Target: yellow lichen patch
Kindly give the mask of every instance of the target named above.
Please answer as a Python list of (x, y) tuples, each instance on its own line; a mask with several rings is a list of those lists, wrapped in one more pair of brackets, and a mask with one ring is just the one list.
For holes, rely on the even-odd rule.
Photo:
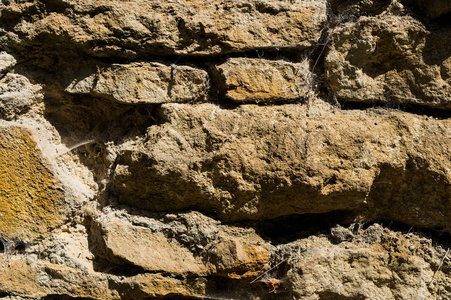
[(18, 238), (24, 240), (31, 240), (43, 235), (58, 224), (63, 212), (63, 192), (59, 183), (55, 178), (50, 170), (46, 167), (39, 149), (30, 132), (26, 129), (18, 127), (2, 127), (0, 131), (0, 234), (6, 238)]

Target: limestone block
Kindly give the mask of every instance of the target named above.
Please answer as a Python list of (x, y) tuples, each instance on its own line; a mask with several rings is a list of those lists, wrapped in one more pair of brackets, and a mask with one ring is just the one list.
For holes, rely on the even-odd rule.
[[(195, 212), (176, 215), (170, 215), (164, 220), (159, 220), (140, 217), (133, 217), (129, 215), (117, 217), (114, 212), (98, 218), (95, 225), (98, 229), (94, 234), (102, 249), (99, 255), (120, 266), (129, 265), (140, 267), (149, 272), (168, 272), (174, 274), (203, 276), (215, 274), (235, 278), (239, 278), (253, 276), (268, 262), (270, 253), (270, 246), (261, 239), (254, 231), (226, 225), (222, 225), (218, 222), (199, 213)], [(131, 248), (125, 245), (134, 245)]]
[(9, 120), (14, 118), (21, 113), (25, 112), (33, 103), (41, 99), (42, 99), (41, 88), (38, 84), (31, 84), (27, 78), (21, 75), (9, 73), (7, 75), (0, 79), (0, 117)]
[(325, 60), (326, 75), (335, 96), (345, 101), (362, 102), (382, 102), (390, 105), (397, 104), (412, 104), (445, 109), (451, 109), (451, 85), (446, 76), (441, 76), (441, 70), (446, 69), (443, 65), (450, 57), (449, 49), (451, 45), (451, 35), (449, 30), (433, 31), (428, 31), (423, 24), (409, 16), (387, 16), (383, 17), (362, 17), (356, 22), (345, 23), (333, 31), (329, 50)]
[(64, 265), (50, 263), (44, 260), (32, 259), (25, 259), (15, 256), (9, 263), (7, 267), (0, 268), (0, 290), (7, 295), (15, 295), (3, 299), (17, 300), (22, 299), (40, 299), (44, 298), (65, 297), (102, 300), (137, 299), (170, 295), (187, 296), (199, 296), (205, 292), (205, 283), (201, 280), (195, 279), (190, 282), (179, 278), (157, 274), (146, 273), (133, 276), (118, 276), (92, 271), (88, 272)]
[(16, 61), (14, 58), (14, 57), (3, 51), (1, 52), (0, 53), (0, 75), (2, 75), (9, 71), (11, 68), (15, 66), (16, 62)]
[(392, 110), (346, 111), (321, 109), (308, 111), (305, 106), (289, 104), (277, 106), (242, 105), (235, 109), (222, 109), (212, 104), (191, 105), (165, 104), (158, 113), (166, 121), (160, 125), (150, 127), (144, 140), (127, 148), (118, 157), (114, 172), (112, 189), (119, 202), (152, 211), (169, 211), (195, 208), (212, 213), (226, 221), (268, 218), (294, 214), (321, 213), (337, 210), (343, 210), (365, 215), (366, 219), (384, 217), (417, 226), (448, 226), (450, 217), (451, 177), (450, 153), (451, 129), (450, 119), (440, 120)]
[(423, 236), (415, 234), (404, 234), (384, 228), (376, 223), (365, 230), (361, 229), (357, 231), (354, 238), (338, 243), (333, 243), (326, 238), (313, 236), (285, 245), (281, 245), (278, 250), (278, 256), (291, 257), (294, 262), (293, 266), (284, 277), (283, 286), (293, 287), (293, 291), (299, 299), (344, 299), (348, 298), (359, 299), (431, 299), (439, 292), (443, 300), (449, 298), (451, 294), (445, 287), (449, 284), (448, 271), (435, 273), (436, 266), (445, 253), (444, 249), (431, 247), (431, 241)]
[[(206, 2), (197, 0), (171, 1), (160, 2), (156, 0), (120, 1), (64, 0), (58, 5), (74, 12), (70, 16), (57, 12), (52, 12), (33, 22), (20, 20), (15, 29), (18, 34), (25, 36), (26, 41), (39, 41), (41, 37), (65, 38), (98, 56), (118, 55), (128, 57), (138, 54), (192, 54), (201, 55), (237, 52), (253, 49), (280, 48), (303, 49), (317, 43), (327, 20), (327, 0), (312, 1), (296, 0), (287, 2), (282, 0), (272, 1), (263, 0), (253, 1), (236, 0), (230, 1), (215, 0)], [(11, 4), (5, 7), (6, 11), (13, 9)]]
[(113, 65), (95, 72), (84, 78), (74, 80), (64, 91), (75, 94), (88, 94), (110, 98), (116, 101), (124, 103), (158, 103), (195, 101), (204, 100), (208, 91), (209, 85), (208, 75), (205, 71), (187, 66), (169, 66), (158, 63), (134, 63), (126, 65)]
[(215, 67), (217, 83), (223, 93), (229, 98), (237, 102), (271, 102), (293, 100), (306, 98), (312, 93), (313, 83), (313, 76), (309, 69), (308, 60), (306, 60), (302, 63), (293, 63), (282, 61), (275, 61), (263, 59), (231, 58), (224, 63)]
[(124, 295), (129, 299), (143, 299), (168, 297), (181, 298), (185, 297), (202, 298), (206, 293), (206, 281), (201, 278), (179, 278), (171, 276), (165, 276), (161, 274), (143, 273), (145, 274), (139, 274), (135, 276), (127, 277), (117, 281), (117, 291), (123, 295), (121, 299), (123, 299)]
[[(249, 279), (239, 280), (215, 276), (184, 276), (154, 272), (142, 272), (138, 274), (125, 276), (96, 271), (84, 271), (71, 267), (56, 264), (30, 256), (26, 258), (15, 256), (6, 268), (0, 268), (0, 288), (3, 293), (12, 294), (11, 299), (29, 298), (38, 299), (63, 295), (67, 297), (104, 300), (127, 299), (146, 299), (150, 297), (162, 297), (225, 298), (231, 295), (231, 285), (234, 295), (239, 299), (248, 299), (250, 295), (255, 297), (268, 295), (269, 290), (264, 285), (265, 278), (280, 280), (280, 286), (272, 292), (279, 297), (287, 292), (301, 299), (375, 298), (382, 299), (429, 299), (438, 294), (447, 300), (451, 295), (449, 289), (449, 264), (445, 249), (435, 245), (434, 241), (420, 233), (395, 231), (376, 223), (368, 227), (353, 223), (349, 228), (338, 226), (332, 227), (331, 234), (318, 236), (312, 235), (284, 244), (277, 245), (271, 249), (271, 264), (267, 265), (274, 268), (261, 279), (253, 283), (254, 289), (248, 290)], [(144, 224), (152, 225), (151, 219), (135, 216), (128, 219), (136, 223), (131, 228), (138, 231), (148, 229)], [(166, 224), (188, 221), (194, 217), (193, 213), (187, 218), (168, 214)], [(125, 248), (131, 248), (142, 245), (139, 240), (138, 246), (129, 241)], [(208, 219), (203, 219), (196, 224), (202, 227)], [(108, 271), (115, 270), (110, 262)], [(141, 250), (154, 251), (153, 247)], [(226, 287), (221, 289), (220, 284)]]
[(64, 213), (64, 195), (61, 185), (45, 162), (30, 131), (21, 127), (11, 127), (1, 126), (0, 132), (0, 232), (3, 238), (30, 241), (44, 235), (60, 223)]
[(3, 293), (8, 293), (15, 294), (24, 295), (35, 298), (39, 298), (45, 295), (45, 292), (40, 288), (37, 275), (35, 270), (28, 264), (22, 260), (14, 260), (9, 262), (7, 267), (3, 266), (0, 270), (0, 288)]
[[(181, 274), (188, 273), (193, 273), (204, 274), (206, 269), (200, 262), (196, 260), (191, 252), (175, 240), (174, 241), (168, 240), (162, 232), (152, 232), (151, 230), (130, 225), (129, 226), (119, 223), (103, 223), (102, 226), (104, 231), (106, 248), (110, 251), (114, 259), (120, 258), (133, 265), (138, 266), (151, 271), (161, 271)], [(127, 247), (124, 245), (133, 245), (133, 247)]]
[[(109, 289), (108, 285), (109, 281), (107, 277), (102, 274), (84, 272), (80, 270), (63, 265), (53, 264), (46, 261), (34, 259), (24, 259), (16, 256), (9, 262), (8, 267), (0, 268), (0, 289), (3, 293), (17, 296), (13, 299), (21, 299), (25, 298), (40, 299), (52, 295), (71, 295), (67, 297), (111, 300), (120, 298), (117, 291)], [(117, 278), (110, 278), (111, 281)]]

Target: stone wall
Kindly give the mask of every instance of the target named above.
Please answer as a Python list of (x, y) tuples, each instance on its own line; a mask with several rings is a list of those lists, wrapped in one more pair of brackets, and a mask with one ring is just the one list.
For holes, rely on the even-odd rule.
[(134, 0), (4, 0), (0, 2), (0, 194), (0, 299), (451, 299), (451, 269), (451, 71), (451, 1), (394, 0), (374, 1), (321, 0), (179, 1)]

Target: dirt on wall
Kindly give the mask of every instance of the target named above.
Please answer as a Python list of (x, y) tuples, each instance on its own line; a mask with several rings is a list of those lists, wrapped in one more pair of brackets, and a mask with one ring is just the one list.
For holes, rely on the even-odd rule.
[(144, 0), (2, 0), (0, 4), (0, 299), (346, 299), (451, 299), (451, 269), (451, 121), (451, 3), (446, 0), (423, 1), (419, 0), (354, 1), (342, 0), (166, 1)]

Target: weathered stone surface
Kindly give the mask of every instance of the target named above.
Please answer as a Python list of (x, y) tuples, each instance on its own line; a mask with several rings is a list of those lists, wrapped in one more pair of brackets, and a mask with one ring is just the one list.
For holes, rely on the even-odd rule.
[[(413, 233), (405, 234), (384, 228), (376, 223), (365, 230), (355, 227), (350, 230), (339, 226), (332, 229), (332, 237), (340, 236), (344, 230), (348, 238), (344, 239), (340, 238), (333, 243), (328, 238), (314, 236), (285, 245), (279, 246), (278, 252), (275, 257), (288, 257), (292, 264), (283, 274), (281, 293), (284, 287), (292, 291), (295, 299), (426, 299), (449, 299), (451, 295), (447, 287), (450, 283), (450, 276), (449, 259), (445, 259), (445, 251), (442, 247), (433, 248), (432, 240)], [(276, 275), (276, 271), (267, 277)], [(441, 270), (438, 270), (442, 260)]]
[(96, 72), (84, 78), (74, 80), (64, 91), (76, 94), (90, 94), (96, 96), (106, 97), (122, 103), (153, 103), (182, 102), (204, 100), (208, 92), (209, 84), (209, 80), (208, 75), (205, 71), (187, 66), (169, 66), (158, 63), (134, 63), (126, 65), (112, 65), (111, 67), (100, 69)]
[[(99, 254), (117, 265), (127, 265), (138, 266), (149, 272), (168, 272), (174, 274), (203, 276), (215, 274), (235, 278), (248, 277), (254, 275), (268, 263), (270, 252), (270, 245), (266, 243), (252, 230), (222, 225), (218, 222), (199, 213), (194, 212), (177, 215), (173, 214), (168, 215), (162, 220), (140, 217), (135, 217), (119, 212), (112, 212), (98, 218), (96, 226), (100, 229), (95, 234), (99, 244), (104, 247)], [(134, 245), (130, 247), (124, 245)]]
[[(148, 297), (159, 297), (168, 295), (191, 296), (201, 295), (205, 293), (206, 281), (203, 277), (193, 278), (175, 278), (161, 274), (153, 273), (145, 273), (127, 276), (118, 276), (95, 271), (92, 267), (84, 267), (79, 264), (88, 249), (88, 242), (83, 226), (78, 225), (74, 228), (68, 228), (65, 224), (63, 231), (54, 231), (51, 236), (45, 239), (42, 244), (28, 247), (24, 250), (8, 249), (7, 256), (0, 252), (0, 259), (2, 263), (0, 270), (0, 294), (5, 295), (16, 295), (10, 300), (31, 299), (41, 299), (46, 297), (58, 299), (65, 297), (106, 300), (121, 299), (148, 299)], [(87, 260), (93, 264), (92, 257)]]
[(122, 281), (114, 276), (109, 277), (101, 274), (83, 272), (77, 269), (61, 265), (53, 264), (45, 261), (32, 259), (27, 260), (16, 257), (10, 261), (8, 267), (0, 268), (0, 291), (7, 295), (12, 295), (21, 296), (27, 299), (40, 299), (51, 295), (75, 297), (94, 299), (104, 299), (106, 300), (121, 299), (117, 290), (109, 288), (109, 284)]
[[(83, 1), (65, 0), (58, 3), (48, 4), (49, 12), (42, 18), (34, 22), (22, 19), (14, 28), (14, 34), (23, 35), (28, 40), (41, 40), (47, 37), (56, 38), (63, 38), (81, 46), (88, 45), (90, 52), (102, 56), (112, 55), (133, 56), (138, 53), (183, 54), (210, 54), (243, 51), (251, 49), (278, 48), (306, 48), (316, 43), (327, 20), (326, 11), (327, 1), (272, 1), (260, 0), (251, 2), (239, 0), (226, 2), (217, 0), (208, 2), (195, 0), (173, 1), (163, 2), (154, 0), (126, 1), (97, 1), (87, 0)], [(6, 16), (14, 15), (13, 10), (17, 4), (12, 1), (3, 9)], [(17, 44), (17, 36), (9, 37), (9, 39)], [(51, 11), (54, 5), (60, 12)]]
[(13, 119), (17, 115), (25, 111), (35, 102), (42, 99), (41, 88), (39, 85), (33, 84), (24, 76), (16, 74), (8, 73), (7, 75), (0, 79), (0, 117), (9, 120)]
[(330, 0), (329, 3), (332, 12), (340, 14), (343, 19), (345, 19), (348, 17), (356, 17), (362, 14), (366, 15), (369, 14), (379, 14), (383, 12), (387, 12), (388, 5), (399, 4), (398, 0), (369, 0), (363, 1), (341, 0)]
[(31, 264), (35, 266), (35, 273), (39, 283), (39, 288), (40, 292), (46, 295), (66, 295), (73, 297), (100, 299), (119, 299), (118, 292), (109, 288), (110, 282), (114, 282), (115, 277), (111, 278), (102, 274), (90, 273), (84, 272), (78, 269), (42, 261), (37, 261)]
[(61, 185), (47, 166), (29, 130), (19, 127), (9, 127), (1, 126), (0, 131), (0, 184), (0, 232), (2, 237), (15, 240), (28, 241), (44, 235), (51, 229), (60, 223), (64, 210), (63, 206), (64, 196)]
[(174, 299), (184, 297), (189, 297), (202, 299), (208, 297), (204, 295), (206, 294), (206, 281), (203, 277), (192, 279), (194, 278), (185, 278), (181, 279), (168, 276), (164, 276), (160, 274), (156, 274), (146, 273), (133, 276), (119, 280), (115, 284), (121, 297), (120, 299), (148, 299), (151, 297), (157, 298), (166, 297), (173, 297)]
[(357, 111), (323, 110), (307, 112), (305, 107), (300, 105), (286, 105), (278, 107), (261, 107), (254, 105), (243, 105), (233, 110), (221, 109), (211, 104), (188, 106), (166, 103), (159, 112), (167, 122), (150, 128), (144, 141), (128, 148), (118, 158), (113, 180), (113, 190), (120, 202), (152, 211), (165, 211), (195, 208), (211, 212), (226, 220), (270, 218), (289, 214), (320, 213), (337, 210), (365, 211), (365, 218), (385, 217), (421, 226), (448, 226), (450, 198), (450, 149), (451, 133), (450, 120), (437, 120), (389, 110)]
[(337, 97), (346, 101), (363, 102), (384, 102), (388, 104), (415, 104), (446, 109), (451, 109), (451, 79), (448, 71), (449, 65), (450, 52), (446, 50), (451, 46), (451, 33), (447, 30), (429, 32), (424, 25), (410, 16), (385, 16), (383, 17), (362, 17), (355, 23), (351, 22), (345, 23), (334, 30), (331, 36), (330, 48), (325, 60), (326, 74), (333, 92)]
[[(11, 261), (10, 260), (7, 267), (3, 266), (0, 270), (0, 289), (2, 293), (9, 293), (19, 295), (25, 295), (29, 297), (39, 298), (45, 295), (42, 291), (40, 291), (38, 279), (35, 270), (23, 260), (19, 259), (17, 260), (15, 259)], [(4, 256), (1, 257), (4, 259)]]
[[(54, 295), (94, 299), (147, 299), (151, 297), (173, 296), (175, 298), (184, 296), (202, 299), (209, 298), (224, 298), (231, 295), (239, 299), (271, 299), (272, 295), (280, 299), (317, 299), (321, 297), (325, 299), (353, 298), (384, 299), (449, 299), (450, 269), (450, 262), (443, 247), (435, 245), (431, 239), (416, 233), (405, 233), (394, 231), (377, 224), (364, 228), (356, 223), (347, 228), (337, 226), (332, 228), (330, 235), (312, 236), (281, 245), (271, 251), (271, 268), (262, 270), (260, 279), (252, 284), (253, 290), (249, 293), (242, 288), (250, 286), (248, 279), (237, 281), (222, 293), (219, 288), (211, 289), (208, 282), (211, 278), (202, 276), (174, 277), (156, 273), (145, 273), (129, 276), (121, 276), (90, 271), (81, 271), (75, 268), (51, 263), (38, 259), (32, 255), (22, 259), (17, 256), (10, 260), (8, 267), (0, 268), (0, 290), (7, 294), (32, 298), (41, 298)], [(280, 280), (280, 285), (270, 294), (263, 282), (269, 279)], [(127, 246), (131, 248), (136, 246), (129, 242)], [(173, 223), (177, 220), (170, 217)]]
[(237, 102), (271, 102), (301, 99), (307, 98), (312, 93), (313, 83), (313, 76), (309, 69), (309, 61), (306, 60), (302, 63), (292, 63), (284, 61), (274, 61), (263, 59), (231, 58), (224, 63), (215, 67), (217, 84), (222, 92), (229, 98)]
[[(0, 0), (0, 119), (0, 173), (0, 296), (10, 300), (51, 299), (251, 299), (255, 300), (332, 299), (450, 299), (451, 271), (447, 241), (433, 231), (451, 233), (451, 91), (451, 32), (446, 20), (450, 13), (448, 0), (318, 0), (209, 0), (127, 0)], [(419, 228), (398, 233), (376, 224), (354, 224), (348, 228), (330, 225), (377, 220), (393, 228), (429, 227), (433, 240), (411, 233)], [(347, 106), (348, 101), (372, 104)], [(370, 105), (392, 107), (367, 109)]]
[(15, 61), (14, 57), (3, 51), (1, 52), (0, 53), (0, 75), (2, 75), (4, 74), (12, 68), (16, 63), (16, 59)]

